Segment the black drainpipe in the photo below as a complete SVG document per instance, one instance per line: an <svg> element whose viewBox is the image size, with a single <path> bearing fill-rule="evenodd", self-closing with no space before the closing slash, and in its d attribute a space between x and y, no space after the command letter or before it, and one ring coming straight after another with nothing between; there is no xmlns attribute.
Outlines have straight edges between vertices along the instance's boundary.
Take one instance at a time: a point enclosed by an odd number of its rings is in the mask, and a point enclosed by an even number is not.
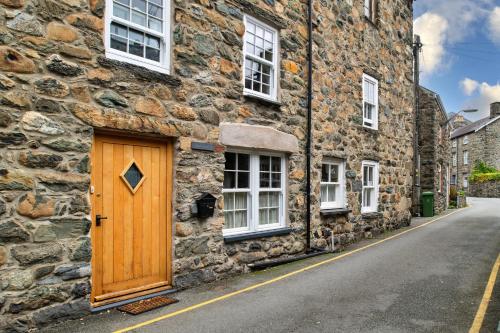
<svg viewBox="0 0 500 333"><path fill-rule="evenodd" d="M312 120L312 66L312 45L313 41L312 34L312 13L313 7L312 0L308 0L308 66L308 81L307 104L307 124L306 157L306 253L311 251L311 200L311 162Z"/></svg>

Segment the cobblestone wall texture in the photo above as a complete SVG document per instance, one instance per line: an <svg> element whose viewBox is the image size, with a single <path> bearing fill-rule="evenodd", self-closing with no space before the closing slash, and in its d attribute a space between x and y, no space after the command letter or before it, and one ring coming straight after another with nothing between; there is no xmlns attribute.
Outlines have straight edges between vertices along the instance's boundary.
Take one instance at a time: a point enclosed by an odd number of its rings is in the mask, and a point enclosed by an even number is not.
<svg viewBox="0 0 500 333"><path fill-rule="evenodd" d="M419 139L420 143L420 178L421 192L429 191L434 192L434 210L436 215L445 210L447 206L448 194L447 188L448 184L448 176L447 172L451 158L451 143L449 139L449 131L448 127L443 125L447 120L447 115L439 101L438 95L424 88L419 88L420 102L419 127L420 135Z"/></svg>
<svg viewBox="0 0 500 333"><path fill-rule="evenodd" d="M468 195L472 197L497 198L500 198L500 181L496 180L497 181L489 181L483 182L471 183L469 188Z"/></svg>

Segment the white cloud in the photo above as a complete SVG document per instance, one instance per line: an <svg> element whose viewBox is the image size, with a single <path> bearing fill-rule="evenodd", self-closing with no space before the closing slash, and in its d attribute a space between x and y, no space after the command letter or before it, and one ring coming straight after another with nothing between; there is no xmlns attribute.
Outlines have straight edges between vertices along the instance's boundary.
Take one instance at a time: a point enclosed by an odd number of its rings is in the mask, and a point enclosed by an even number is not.
<svg viewBox="0 0 500 333"><path fill-rule="evenodd" d="M497 0L438 0L419 0L418 6L424 9L424 12L431 12L441 16L447 20L451 28L447 33L447 42L451 43L451 44L462 41L467 37L474 34L476 32L474 23L486 19L490 14L495 5L498 4Z"/></svg>
<svg viewBox="0 0 500 333"><path fill-rule="evenodd" d="M500 7L495 7L493 11L491 13L489 17L489 25L490 39L494 42L500 45Z"/></svg>
<svg viewBox="0 0 500 333"><path fill-rule="evenodd" d="M422 50L423 54L421 58L421 65L424 75L430 74L439 68L442 63L443 57L445 53L444 46L446 35L448 28L448 22L442 16L432 13L425 13L416 19L414 23L414 32L421 37L421 40L424 45Z"/></svg>
<svg viewBox="0 0 500 333"><path fill-rule="evenodd" d="M467 114L467 117L473 121L489 116L490 108L490 104L494 102L500 102L500 82L492 85L486 82L481 82L483 83L478 84L477 91L477 96L466 101L463 107L468 109L469 108L478 109L480 112Z"/></svg>
<svg viewBox="0 0 500 333"><path fill-rule="evenodd" d="M465 79L459 82L460 86L462 89L465 95L470 96L474 93L479 86L479 82L476 81L469 78L465 78Z"/></svg>
<svg viewBox="0 0 500 333"><path fill-rule="evenodd" d="M456 57L460 56L452 47L473 36L480 31L484 31L485 24L488 25L488 30L492 38L497 38L500 44L500 10L498 6L498 0L419 0L417 4L420 10L423 14L415 19L414 24L414 30L415 34L420 34L423 45L422 67L424 80L440 69L450 66Z"/></svg>

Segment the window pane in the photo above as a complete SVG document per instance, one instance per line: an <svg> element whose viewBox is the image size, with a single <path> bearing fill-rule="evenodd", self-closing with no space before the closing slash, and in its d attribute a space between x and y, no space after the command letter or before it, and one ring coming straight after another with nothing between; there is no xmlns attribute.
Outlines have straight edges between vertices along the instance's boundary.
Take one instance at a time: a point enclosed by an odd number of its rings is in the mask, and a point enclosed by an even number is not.
<svg viewBox="0 0 500 333"><path fill-rule="evenodd" d="M129 9L125 7L115 3L113 3L113 15L116 17L123 18L121 19L129 20Z"/></svg>
<svg viewBox="0 0 500 333"><path fill-rule="evenodd" d="M135 55L142 57L144 57L144 48L143 44L142 44L135 42L130 41L129 48L129 53Z"/></svg>
<svg viewBox="0 0 500 333"><path fill-rule="evenodd" d="M339 185L328 185L328 202L335 202L336 200L336 187Z"/></svg>
<svg viewBox="0 0 500 333"><path fill-rule="evenodd" d="M151 4L149 4L148 10L148 14L152 16L156 17L160 19L162 18L162 8Z"/></svg>
<svg viewBox="0 0 500 333"><path fill-rule="evenodd" d="M371 193L372 189L371 188L367 188L363 190L363 206L366 207L370 207L371 205Z"/></svg>
<svg viewBox="0 0 500 333"><path fill-rule="evenodd" d="M236 154L234 153L225 152L225 160L226 158L225 165L225 169L228 170L236 170Z"/></svg>
<svg viewBox="0 0 500 333"><path fill-rule="evenodd" d="M260 209L259 212L259 225L268 224L268 210L266 209Z"/></svg>
<svg viewBox="0 0 500 333"><path fill-rule="evenodd" d="M267 207L269 206L268 201L268 192L263 192L259 193L259 207L262 208Z"/></svg>
<svg viewBox="0 0 500 333"><path fill-rule="evenodd" d="M162 0L149 0L149 2L157 5L162 6Z"/></svg>
<svg viewBox="0 0 500 333"><path fill-rule="evenodd" d="M328 186L326 185L321 185L321 202L328 202Z"/></svg>
<svg viewBox="0 0 500 333"><path fill-rule="evenodd" d="M146 35L146 44L151 47L153 48L160 49L160 40L159 38L148 35Z"/></svg>
<svg viewBox="0 0 500 333"><path fill-rule="evenodd" d="M270 86L265 84L262 84L261 88L261 92L268 95L270 94Z"/></svg>
<svg viewBox="0 0 500 333"><path fill-rule="evenodd" d="M117 50L125 52L127 52L127 39L111 35L111 40L110 47Z"/></svg>
<svg viewBox="0 0 500 333"><path fill-rule="evenodd" d="M363 168L363 186L367 186L368 184L368 168L369 167L365 166Z"/></svg>
<svg viewBox="0 0 500 333"><path fill-rule="evenodd" d="M116 23L112 23L111 26L110 33L116 35L126 38L128 37L128 29L127 27Z"/></svg>
<svg viewBox="0 0 500 333"><path fill-rule="evenodd" d="M160 50L151 48L150 47L146 47L146 58L151 60L159 62L160 60Z"/></svg>
<svg viewBox="0 0 500 333"><path fill-rule="evenodd" d="M235 199L235 209L246 209L247 207L247 197L248 197L247 193L234 193Z"/></svg>
<svg viewBox="0 0 500 333"><path fill-rule="evenodd" d="M132 41L137 42L141 44L145 43L144 42L144 34L141 32L136 30L130 29L129 34L129 39Z"/></svg>
<svg viewBox="0 0 500 333"><path fill-rule="evenodd" d="M146 12L146 1L142 0L132 0L132 8L136 10L143 11L141 12Z"/></svg>
<svg viewBox="0 0 500 333"><path fill-rule="evenodd" d="M138 12L136 11L132 11L132 16L131 20L132 22L142 26L146 26L146 15Z"/></svg>
<svg viewBox="0 0 500 333"><path fill-rule="evenodd" d="M232 211L228 212L225 212L224 215L225 220L224 223L225 223L224 227L227 229L235 228L234 227L234 212Z"/></svg>
<svg viewBox="0 0 500 333"><path fill-rule="evenodd" d="M223 198L224 196L224 211L227 211L234 210L234 193L224 193Z"/></svg>
<svg viewBox="0 0 500 333"><path fill-rule="evenodd" d="M245 170L249 171L249 155L247 154L238 154L238 170Z"/></svg>
<svg viewBox="0 0 500 333"><path fill-rule="evenodd" d="M338 182L339 180L339 166L337 165L330 165L331 171L330 178L331 176L331 182Z"/></svg>
<svg viewBox="0 0 500 333"><path fill-rule="evenodd" d="M281 158L279 157L272 157L271 160L272 170L270 171L276 172L280 172L281 170Z"/></svg>
<svg viewBox="0 0 500 333"><path fill-rule="evenodd" d="M162 32L162 21L157 19L151 18L151 16L148 20L148 27L153 30L160 32Z"/></svg>
<svg viewBox="0 0 500 333"><path fill-rule="evenodd" d="M275 224L279 223L279 219L278 217L279 213L279 209L277 208L273 208L269 210L269 224Z"/></svg>
<svg viewBox="0 0 500 333"><path fill-rule="evenodd" d="M268 156L261 156L259 157L260 163L260 171L269 171L270 169L270 157Z"/></svg>
<svg viewBox="0 0 500 333"><path fill-rule="evenodd" d="M236 173L232 171L225 171L224 173L224 177L223 188L228 189L232 188L236 188Z"/></svg>
<svg viewBox="0 0 500 333"><path fill-rule="evenodd" d="M114 0L114 2L120 3L126 6L129 6L129 0Z"/></svg>
<svg viewBox="0 0 500 333"><path fill-rule="evenodd" d="M324 182L328 182L329 180L329 165L327 164L322 164L321 177L321 181Z"/></svg>
<svg viewBox="0 0 500 333"><path fill-rule="evenodd" d="M238 172L238 188L249 188L249 172Z"/></svg>
<svg viewBox="0 0 500 333"><path fill-rule="evenodd" d="M237 211L233 214L235 214L234 225L235 228L240 228L247 227L247 212L245 211Z"/></svg>
<svg viewBox="0 0 500 333"><path fill-rule="evenodd" d="M276 192L270 192L269 195L269 206L272 207L279 207L280 205L279 203L280 193Z"/></svg>
<svg viewBox="0 0 500 333"><path fill-rule="evenodd" d="M256 26L255 35L262 38L264 37L264 32L263 28L259 27L261 26Z"/></svg>
<svg viewBox="0 0 500 333"><path fill-rule="evenodd" d="M263 188L269 188L270 186L270 173L268 172L261 172L260 175L260 187Z"/></svg>
<svg viewBox="0 0 500 333"><path fill-rule="evenodd" d="M272 184L272 188L280 188L281 186L281 173L272 173L271 178Z"/></svg>

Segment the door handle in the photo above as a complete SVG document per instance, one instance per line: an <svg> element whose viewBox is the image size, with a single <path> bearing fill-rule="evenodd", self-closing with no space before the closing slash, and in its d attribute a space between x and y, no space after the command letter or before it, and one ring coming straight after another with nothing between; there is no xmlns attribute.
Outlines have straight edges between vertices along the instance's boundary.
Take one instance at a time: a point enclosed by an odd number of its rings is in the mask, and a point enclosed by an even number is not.
<svg viewBox="0 0 500 333"><path fill-rule="evenodd" d="M96 217L96 226L101 226L101 220L104 220L108 218L106 217L102 217L101 215L97 214Z"/></svg>

